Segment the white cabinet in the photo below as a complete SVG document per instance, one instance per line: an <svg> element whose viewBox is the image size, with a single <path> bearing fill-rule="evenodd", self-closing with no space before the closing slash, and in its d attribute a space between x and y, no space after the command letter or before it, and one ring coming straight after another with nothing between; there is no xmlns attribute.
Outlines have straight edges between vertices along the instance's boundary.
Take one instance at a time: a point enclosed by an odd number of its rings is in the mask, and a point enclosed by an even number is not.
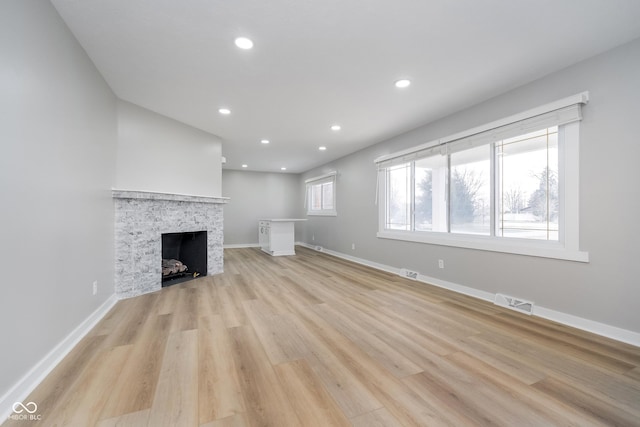
<svg viewBox="0 0 640 427"><path fill-rule="evenodd" d="M258 224L259 240L259 244L261 249L268 252L270 247L270 222L261 220Z"/></svg>
<svg viewBox="0 0 640 427"><path fill-rule="evenodd" d="M298 221L305 221L305 219L269 219L265 220L260 220L258 224L259 244L263 251L273 256L295 255L294 242L295 244L294 231L294 224Z"/></svg>

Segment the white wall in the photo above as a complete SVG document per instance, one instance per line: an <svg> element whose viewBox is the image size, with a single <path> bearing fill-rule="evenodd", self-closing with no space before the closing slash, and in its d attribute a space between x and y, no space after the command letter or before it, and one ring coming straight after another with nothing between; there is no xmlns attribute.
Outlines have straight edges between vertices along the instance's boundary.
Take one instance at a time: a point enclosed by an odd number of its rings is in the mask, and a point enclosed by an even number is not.
<svg viewBox="0 0 640 427"><path fill-rule="evenodd" d="M0 332L2 350L0 368L0 397L55 346L114 293L114 252L113 205L111 197L115 166L116 134L116 99L87 56L48 1L24 0L5 0L1 2L0 26L0 257L2 268L0 308ZM92 296L92 283L98 281L99 293Z"/></svg>
<svg viewBox="0 0 640 427"><path fill-rule="evenodd" d="M398 268L405 267L434 278L491 293L501 292L534 301L537 305L604 324L640 333L640 311L637 306L640 297L638 252L640 200L638 186L640 182L640 147L637 129L640 96L640 39L511 91L488 101L338 160L323 167L338 171L337 200L338 218L310 218L303 231L303 241L367 260ZM376 188L375 158L496 120L586 90L590 92L590 103L583 108L580 149L580 249L590 253L589 264L375 238L378 225L377 208L374 204ZM300 179L299 188L304 188L304 179L318 175L323 168L306 172ZM443 271L437 267L437 259L444 259L446 267ZM351 250L351 243L356 243L356 251Z"/></svg>
<svg viewBox="0 0 640 427"><path fill-rule="evenodd" d="M257 224L260 219L271 218L302 218L303 208L303 199L298 186L298 175L278 173L269 173L229 170L223 170L223 196L230 197L229 203L224 206L224 245L250 245L258 243L258 233ZM299 222L296 226L296 230L300 229Z"/></svg>
<svg viewBox="0 0 640 427"><path fill-rule="evenodd" d="M118 100L118 136L117 167L115 188L125 190L147 191L217 197L221 196L221 141L219 137L197 129L130 103Z"/></svg>

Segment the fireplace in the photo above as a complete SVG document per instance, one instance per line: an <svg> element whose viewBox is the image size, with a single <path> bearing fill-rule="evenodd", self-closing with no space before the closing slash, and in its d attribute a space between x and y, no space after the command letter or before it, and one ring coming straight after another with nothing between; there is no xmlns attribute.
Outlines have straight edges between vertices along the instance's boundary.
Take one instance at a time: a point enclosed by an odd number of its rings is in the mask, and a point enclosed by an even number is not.
<svg viewBox="0 0 640 427"><path fill-rule="evenodd" d="M161 235L162 251L162 287L168 286L190 280L207 274L207 231L198 231L196 232L174 233L166 233Z"/></svg>
<svg viewBox="0 0 640 427"><path fill-rule="evenodd" d="M159 290L163 287L161 261L163 257L162 234L186 233L188 241L192 236L195 240L203 239L207 249L203 252L206 260L203 266L199 261L182 262L191 270L195 269L201 275L213 275L223 272L223 206L228 199L220 197L211 197L123 190L113 190L115 213L115 288L118 298L127 298ZM200 237L194 236L201 231L205 233ZM173 253L169 259L175 259Z"/></svg>

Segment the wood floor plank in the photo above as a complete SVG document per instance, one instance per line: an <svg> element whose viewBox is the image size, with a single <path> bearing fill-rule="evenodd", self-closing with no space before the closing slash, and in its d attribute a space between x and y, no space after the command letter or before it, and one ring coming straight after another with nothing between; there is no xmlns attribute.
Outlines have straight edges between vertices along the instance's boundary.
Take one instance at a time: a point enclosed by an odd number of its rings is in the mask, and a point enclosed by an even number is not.
<svg viewBox="0 0 640 427"><path fill-rule="evenodd" d="M140 411L151 408L153 401L172 320L172 314L151 315L143 328L140 339L132 347L130 361L125 365L111 391L110 396L101 414L101 419L107 419L123 414Z"/></svg>
<svg viewBox="0 0 640 427"><path fill-rule="evenodd" d="M339 311L330 307L325 304L313 306L312 310L318 314L338 331L363 350L390 372L398 378L415 374L422 371L421 368L385 342L355 322L350 318Z"/></svg>
<svg viewBox="0 0 640 427"><path fill-rule="evenodd" d="M230 329L231 343L240 381L240 385L246 404L246 414L250 426L256 427L260 426L291 427L302 425L283 390L271 365L252 327L248 326L241 326Z"/></svg>
<svg viewBox="0 0 640 427"><path fill-rule="evenodd" d="M506 392L502 393L495 388L489 389L486 384L468 377L451 378L446 381L428 371L408 377L401 380L420 396L428 396L428 400L438 402L436 406L448 414L454 414L462 418L455 425L484 426L530 426L553 425L540 414L532 411L524 405L516 400L510 401ZM457 372L446 370L448 376ZM507 401L511 403L505 407L504 405ZM502 410L494 411L498 407Z"/></svg>
<svg viewBox="0 0 640 427"><path fill-rule="evenodd" d="M329 426L346 427L351 425L346 417L339 408L309 365L305 360L296 360L275 366L275 370L292 405L302 425L306 427L324 427Z"/></svg>
<svg viewBox="0 0 640 427"><path fill-rule="evenodd" d="M602 425L599 421L576 410L565 403L551 398L543 393L539 393L533 388L521 382L517 378L491 366L478 359L463 352L459 352L447 356L447 360L451 362L458 368L468 372L473 372L477 378L486 384L490 384L504 390L508 390L511 396L517 396L517 400L531 409L544 414L552 425L561 425L581 427L596 426Z"/></svg>
<svg viewBox="0 0 640 427"><path fill-rule="evenodd" d="M99 416L119 375L131 353L132 345L114 347L104 351L95 358L83 373L69 395L65 398L65 404L59 406L50 414L43 415L43 421L46 425L57 426L94 425L99 421Z"/></svg>
<svg viewBox="0 0 640 427"><path fill-rule="evenodd" d="M207 276L201 279L203 286L198 286L197 291L198 314L206 316L216 315L220 315L220 299L217 294L218 291L212 276Z"/></svg>
<svg viewBox="0 0 640 427"><path fill-rule="evenodd" d="M306 357L309 352L303 338L299 336L288 317L284 315L270 315L261 310L261 305L259 301L246 301L245 304L247 315L271 363L274 365Z"/></svg>
<svg viewBox="0 0 640 427"><path fill-rule="evenodd" d="M149 426L179 426L189 427L198 425L198 346L196 330L173 331L168 339L161 369L149 419Z"/></svg>
<svg viewBox="0 0 640 427"><path fill-rule="evenodd" d="M570 334L566 334L555 331L552 335L549 328L542 328L536 325L533 325L525 319L511 315L500 314L495 317L498 319L507 319L512 324L517 324L530 338L545 345L545 347L552 348L565 354L569 354L587 361L591 364L600 366L613 372L624 373L632 369L636 364L640 363L640 359L621 352L617 354L613 357L609 355L607 349L603 346L591 343L587 346L584 345L584 341L575 340Z"/></svg>
<svg viewBox="0 0 640 427"><path fill-rule="evenodd" d="M468 354L502 372L518 380L527 385L531 385L545 378L548 375L544 371L533 366L526 361L502 351L500 347L495 346L490 343L474 340L472 336L470 339L461 340L458 349Z"/></svg>
<svg viewBox="0 0 640 427"><path fill-rule="evenodd" d="M449 421L444 419L433 406L423 400L416 394L385 369L380 369L380 365L365 352L333 328L319 316L312 312L299 313L309 327L333 352L339 363L348 367L349 372L365 386L378 402L382 403L402 424L412 426L426 426L449 425Z"/></svg>
<svg viewBox="0 0 640 427"><path fill-rule="evenodd" d="M296 256L272 257L257 248L225 249L224 273L165 287L156 292L118 302L27 398L36 403L44 426L205 426L209 427L320 426L527 426L640 426L640 348L531 316L524 316L486 302L305 248L297 248ZM24 422L8 419L2 426L24 426Z"/></svg>
<svg viewBox="0 0 640 427"><path fill-rule="evenodd" d="M597 420L603 425L627 426L640 425L640 419L637 414L631 414L628 412L612 406L601 400L579 389L554 378L549 377L533 385L534 388L555 399L560 400L595 420Z"/></svg>
<svg viewBox="0 0 640 427"><path fill-rule="evenodd" d="M249 425L244 414L237 414L232 416L217 420L211 421L207 423L199 425L201 427L248 427Z"/></svg>
<svg viewBox="0 0 640 427"><path fill-rule="evenodd" d="M199 423L204 424L208 422L230 417L245 411L245 406L233 353L228 329L225 327L221 315L202 316L199 321L198 338L198 393Z"/></svg>
<svg viewBox="0 0 640 427"><path fill-rule="evenodd" d="M367 413L361 415L350 420L353 427L394 427L401 426L400 421L392 415L384 408L383 408Z"/></svg>
<svg viewBox="0 0 640 427"><path fill-rule="evenodd" d="M406 357L419 366L420 352L425 348L434 353L444 355L458 351L457 347L453 346L434 336L404 323L399 322L397 318L392 317L381 312L378 307L355 303L347 304L340 301L333 301L331 305L349 317L363 328L371 331L371 333L402 353ZM410 355L415 353L419 356L414 358Z"/></svg>
<svg viewBox="0 0 640 427"><path fill-rule="evenodd" d="M640 382L640 367L637 367L625 373L625 376L629 377L629 378L634 380Z"/></svg>
<svg viewBox="0 0 640 427"><path fill-rule="evenodd" d="M167 314L172 314L176 312L176 308L178 304L178 296L182 287L174 285L174 286L165 287L161 290L157 292L158 296L158 303L156 309L156 314L160 315Z"/></svg>
<svg viewBox="0 0 640 427"><path fill-rule="evenodd" d="M594 334L541 318L526 316L510 310L504 310L499 317L510 317L518 320L520 324L530 329L534 329L545 333L549 336L557 337L564 341L573 343L585 349L585 347L636 365L640 364L640 348L602 336Z"/></svg>
<svg viewBox="0 0 640 427"><path fill-rule="evenodd" d="M171 329L172 332L179 331L194 330L198 328L198 303L197 299L198 293L196 289L190 288L185 285L179 289L177 305L173 313L173 323ZM198 279L196 280L200 281L203 279Z"/></svg>
<svg viewBox="0 0 640 427"><path fill-rule="evenodd" d="M301 284L295 281L287 276L283 276L282 279L284 285L286 288L288 296L289 295L295 296L295 300L297 304L302 305L311 305L320 304L324 302L316 296L314 292L309 290Z"/></svg>
<svg viewBox="0 0 640 427"><path fill-rule="evenodd" d="M146 409L141 411L129 413L112 418L102 420L98 422L97 427L136 427L147 426L150 413L151 409Z"/></svg>
<svg viewBox="0 0 640 427"><path fill-rule="evenodd" d="M344 366L334 352L313 331L314 326L309 327L297 317L293 317L292 322L299 336L303 337L309 352L306 359L320 380L348 418L354 417L384 407L362 382L358 380L348 368Z"/></svg>
<svg viewBox="0 0 640 427"><path fill-rule="evenodd" d="M94 336L98 336L101 335L106 336L113 333L118 326L122 324L124 318L131 307L136 305L138 303L134 298L120 301L110 309L108 313L102 318L92 330L90 334Z"/></svg>
<svg viewBox="0 0 640 427"><path fill-rule="evenodd" d="M245 313L240 301L235 298L234 293L228 286L218 287L218 295L220 299L221 309L221 314L225 324L229 328L245 325L247 321Z"/></svg>
<svg viewBox="0 0 640 427"><path fill-rule="evenodd" d="M553 376L584 390L595 397L607 401L612 405L636 414L640 418L640 384L627 377L604 370L599 367L585 363L581 360L535 343L522 341L509 337L496 335L472 338L482 341L487 341L500 345L503 352L520 358L537 369L546 372L548 376Z"/></svg>
<svg viewBox="0 0 640 427"><path fill-rule="evenodd" d="M147 318L149 311L153 311L159 297L158 293L142 295L138 298L131 299L131 303L127 304L127 307L122 316L121 320L116 326L113 331L108 334L105 344L108 347L112 347L129 344L135 341L142 330Z"/></svg>
<svg viewBox="0 0 640 427"><path fill-rule="evenodd" d="M253 300L257 298L253 290L249 285L244 277L240 274L236 274L231 276L230 277L230 289L236 292L236 297L241 301L249 300Z"/></svg>

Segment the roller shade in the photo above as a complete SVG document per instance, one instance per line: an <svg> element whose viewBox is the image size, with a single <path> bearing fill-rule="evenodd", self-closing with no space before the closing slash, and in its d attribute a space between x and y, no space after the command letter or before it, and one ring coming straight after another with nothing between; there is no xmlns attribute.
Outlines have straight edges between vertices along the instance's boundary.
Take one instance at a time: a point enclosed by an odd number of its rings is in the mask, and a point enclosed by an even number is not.
<svg viewBox="0 0 640 427"><path fill-rule="evenodd" d="M332 172L316 177L315 177L305 180L305 184L320 184L325 182L334 181L337 174L337 172Z"/></svg>
<svg viewBox="0 0 640 427"><path fill-rule="evenodd" d="M409 162L422 158L438 155L445 155L492 143L554 126L559 126L581 120L581 105L588 103L588 92L583 93L525 112L476 128L462 132L406 150L377 158L375 162L379 169L384 169L392 166Z"/></svg>

